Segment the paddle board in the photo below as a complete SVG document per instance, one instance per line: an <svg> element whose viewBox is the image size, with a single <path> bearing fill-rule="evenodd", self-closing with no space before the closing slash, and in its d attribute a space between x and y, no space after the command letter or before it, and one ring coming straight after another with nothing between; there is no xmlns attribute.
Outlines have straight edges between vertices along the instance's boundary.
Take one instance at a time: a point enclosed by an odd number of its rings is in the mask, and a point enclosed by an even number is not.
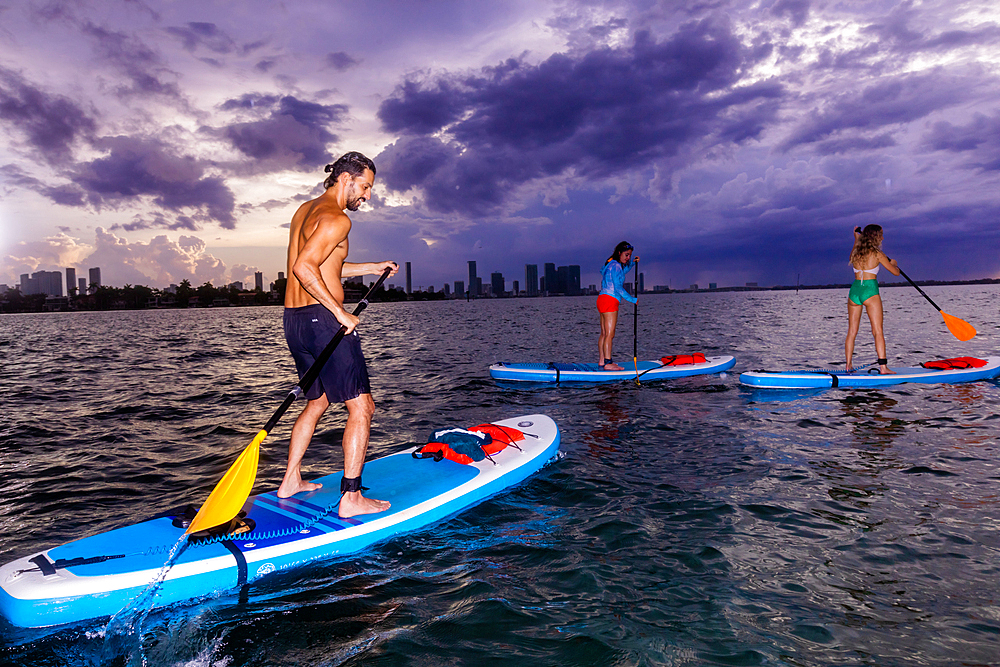
<svg viewBox="0 0 1000 667"><path fill-rule="evenodd" d="M526 479L557 455L560 439L557 425L546 415L530 415L493 422L524 432L525 438L482 461L466 465L447 460L414 459L415 448L367 462L363 474L366 496L391 501L389 511L344 519L337 516L342 472L320 478L323 488L282 500L273 492L250 497L243 508L253 530L229 539L189 545L169 570L154 601L157 607L245 585L275 571L288 569L316 559L351 554L393 535L441 523L445 518ZM146 589L163 568L169 552L185 532L179 513L94 535L17 560L0 567L0 613L16 626L42 627L113 615Z"/></svg>
<svg viewBox="0 0 1000 667"><path fill-rule="evenodd" d="M919 367L900 367L889 365L897 373L893 375L880 375L876 366L871 369L871 373L866 370L847 372L843 370L820 371L816 370L780 372L762 371L743 372L738 379L745 385L758 388L789 389L844 387L875 387L909 383L954 383L993 378L1000 375L1000 357L988 357L986 365L978 368L943 370L936 370Z"/></svg>
<svg viewBox="0 0 1000 667"><path fill-rule="evenodd" d="M612 382L635 379L637 374L636 365L629 360L618 364L625 369L621 371L604 371L596 363L522 363L498 362L489 367L490 376L497 380L505 380L539 382ZM706 357L706 362L673 366L664 366L659 360L639 361L637 365L640 382L718 373L728 370L735 365L735 358L731 356Z"/></svg>

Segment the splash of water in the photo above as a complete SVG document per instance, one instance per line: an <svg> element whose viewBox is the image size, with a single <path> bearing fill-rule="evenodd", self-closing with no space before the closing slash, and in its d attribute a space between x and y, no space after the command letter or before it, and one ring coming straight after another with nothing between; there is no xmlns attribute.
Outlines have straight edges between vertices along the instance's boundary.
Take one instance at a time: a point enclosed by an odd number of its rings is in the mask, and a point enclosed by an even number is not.
<svg viewBox="0 0 1000 667"><path fill-rule="evenodd" d="M167 559L160 571L141 593L134 598L110 619L103 632L105 640L103 647L103 662L110 662L113 658L123 655L135 655L133 651L137 647L141 665L146 667L147 662L142 643L142 623L154 606L156 597L168 573L178 558L183 554L189 543L186 535L182 535L169 552ZM131 665L133 661L130 656L127 663Z"/></svg>

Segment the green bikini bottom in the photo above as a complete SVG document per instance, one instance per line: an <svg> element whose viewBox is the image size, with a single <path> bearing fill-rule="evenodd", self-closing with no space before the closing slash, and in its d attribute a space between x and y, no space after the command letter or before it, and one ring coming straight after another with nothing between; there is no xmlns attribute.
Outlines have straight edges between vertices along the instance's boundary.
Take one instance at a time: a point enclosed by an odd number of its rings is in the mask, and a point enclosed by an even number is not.
<svg viewBox="0 0 1000 667"><path fill-rule="evenodd" d="M855 280L850 288L849 295L849 300L857 305L861 305L870 298L879 294L877 279L870 280Z"/></svg>

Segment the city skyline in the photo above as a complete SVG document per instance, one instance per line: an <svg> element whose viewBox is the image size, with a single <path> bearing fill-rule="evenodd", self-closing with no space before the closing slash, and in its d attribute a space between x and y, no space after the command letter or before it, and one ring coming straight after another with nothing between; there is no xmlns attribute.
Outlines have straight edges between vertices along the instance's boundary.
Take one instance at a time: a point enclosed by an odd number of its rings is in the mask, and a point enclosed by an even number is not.
<svg viewBox="0 0 1000 667"><path fill-rule="evenodd" d="M11 285L22 273L101 265L107 285L254 282L254 273L283 270L288 224L296 206L322 192L323 166L347 150L360 150L375 160L378 170L372 199L352 215L351 261L411 261L416 285L452 283L470 256L489 274L514 275L541 256L558 266L581 265L581 284L597 283L602 263L621 239L634 244L650 285L841 283L855 225L882 224L886 250L915 279L960 280L1000 276L1000 169L996 161L1000 121L1000 54L995 47L1000 24L991 2L959 1L821 3L793 0L647 3L625 0L512 2L486 6L437 0L387 5L361 25L341 21L321 2L279 5L250 0L232 8L182 0L166 3L25 0L5 8L0 65L0 282Z"/></svg>

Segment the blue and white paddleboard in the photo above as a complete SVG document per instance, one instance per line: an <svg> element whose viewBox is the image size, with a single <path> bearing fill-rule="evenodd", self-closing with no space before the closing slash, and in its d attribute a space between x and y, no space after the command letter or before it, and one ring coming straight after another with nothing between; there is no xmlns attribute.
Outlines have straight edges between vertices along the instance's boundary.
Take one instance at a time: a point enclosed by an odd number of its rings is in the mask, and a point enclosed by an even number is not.
<svg viewBox="0 0 1000 667"><path fill-rule="evenodd" d="M245 585L270 573L295 567L316 559L351 554L395 534L424 528L526 479L557 455L560 439L557 425L546 415L530 415L494 422L524 432L524 439L479 462L466 465L447 460L414 459L415 448L367 462L363 474L368 496L392 502L390 510L343 520L335 513L340 497L341 472L321 478L322 489L281 500L273 492L250 497L243 509L255 525L252 531L223 541L188 545L167 574L154 601L158 607ZM0 566L0 613L16 626L42 627L113 615L146 589L163 568L169 552L185 531L177 517L165 516L82 539Z"/></svg>
<svg viewBox="0 0 1000 667"><path fill-rule="evenodd" d="M1000 357L988 357L986 365L978 368L942 370L927 369L922 367L889 367L897 373L893 375L880 375L876 367L871 374L867 370L848 372L843 370L819 371L791 371L785 372L755 371L742 373L739 378L742 384L756 388L795 389L842 387L875 387L909 383L954 383L993 378L1000 375Z"/></svg>
<svg viewBox="0 0 1000 667"><path fill-rule="evenodd" d="M630 361L624 361L619 364L625 369L621 371L607 371L592 363L521 363L499 362L490 366L489 371L492 378L498 380L505 380L539 382L612 382L635 379L638 373L640 381L659 380L718 373L728 370L735 365L735 358L731 356L706 357L706 362L673 366L665 366L659 361L639 361L637 366Z"/></svg>

